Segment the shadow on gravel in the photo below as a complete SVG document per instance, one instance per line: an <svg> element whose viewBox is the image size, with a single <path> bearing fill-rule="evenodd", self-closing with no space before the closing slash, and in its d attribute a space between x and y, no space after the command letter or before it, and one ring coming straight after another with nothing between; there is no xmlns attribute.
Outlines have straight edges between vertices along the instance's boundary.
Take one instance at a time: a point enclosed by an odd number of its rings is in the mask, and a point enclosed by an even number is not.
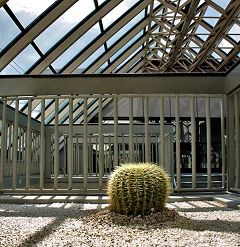
<svg viewBox="0 0 240 247"><path fill-rule="evenodd" d="M170 223L169 227L174 228L178 228L186 230L195 231L210 231L226 233L239 233L240 235L240 225L239 221L225 221L217 219L215 220L200 220L190 219L184 216L178 216L175 221Z"/></svg>
<svg viewBox="0 0 240 247"><path fill-rule="evenodd" d="M93 228L100 225L108 227L119 226L145 231L154 230L158 228L182 229L192 231L208 231L234 233L240 233L240 223L236 221L224 221L217 218L214 220L199 220L193 219L188 216L188 212L199 213L206 211L208 212L221 210L222 211L229 211L229 208L220 207L216 207L213 205L206 208L197 207L189 208L180 208L176 210L172 209L165 209L164 213L154 212L148 216L143 217L139 216L130 216L114 214L107 208L102 209L100 205L95 209L84 209L84 206L80 204L70 205L66 203L55 205L42 205L38 207L35 205L15 205L8 205L0 204L0 217L29 217L33 218L42 217L50 217L54 218L52 222L46 225L28 237L19 244L18 247L35 246L53 233L63 225L66 220L71 219L79 220ZM179 215L178 210L181 215Z"/></svg>
<svg viewBox="0 0 240 247"><path fill-rule="evenodd" d="M21 247L36 246L40 242L56 231L66 220L71 219L77 219L81 220L81 219L99 211L100 206L96 209L84 209L84 206L81 204L76 204L72 207L64 208L70 204L64 203L62 204L58 204L57 208L50 205L41 205L41 207L37 207L36 205L22 205L10 204L0 204L0 217L6 218L7 217L11 218L14 217L35 218L40 217L50 217L55 219L50 223L38 230L34 232L35 233L30 235L16 246Z"/></svg>
<svg viewBox="0 0 240 247"><path fill-rule="evenodd" d="M17 246L19 247L27 247L34 246L46 238L52 233L59 227L60 227L63 222L64 222L66 218L58 218L54 220L53 221L53 222L40 229L41 230L37 231L33 234L29 236L23 241Z"/></svg>

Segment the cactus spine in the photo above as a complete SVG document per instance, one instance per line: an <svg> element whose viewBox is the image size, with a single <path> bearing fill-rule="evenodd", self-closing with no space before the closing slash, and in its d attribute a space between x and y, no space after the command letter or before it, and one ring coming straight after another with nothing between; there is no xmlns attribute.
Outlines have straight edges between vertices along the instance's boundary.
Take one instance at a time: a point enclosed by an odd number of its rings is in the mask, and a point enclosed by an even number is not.
<svg viewBox="0 0 240 247"><path fill-rule="evenodd" d="M145 215L150 214L152 210L157 211L162 211L165 205L168 196L169 186L169 178L165 171L159 166L154 164L148 163L141 163L137 164L125 164L117 168L111 175L108 182L108 191L110 207L111 210L117 213L125 214L130 215Z"/></svg>

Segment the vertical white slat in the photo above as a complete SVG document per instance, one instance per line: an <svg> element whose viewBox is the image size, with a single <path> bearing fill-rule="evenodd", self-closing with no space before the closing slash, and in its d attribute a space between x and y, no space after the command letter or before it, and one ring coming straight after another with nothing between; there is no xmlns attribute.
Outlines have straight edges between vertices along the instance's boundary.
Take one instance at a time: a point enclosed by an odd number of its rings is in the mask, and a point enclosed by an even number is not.
<svg viewBox="0 0 240 247"><path fill-rule="evenodd" d="M211 189L211 130L210 113L210 97L207 97L206 100L206 124L207 142L207 189Z"/></svg>
<svg viewBox="0 0 240 247"><path fill-rule="evenodd" d="M21 156L21 152L22 136L22 129L23 128L19 127L19 131L18 146L18 155L17 162L18 166L17 167L17 175L21 176L22 175L22 171Z"/></svg>
<svg viewBox="0 0 240 247"><path fill-rule="evenodd" d="M135 158L136 162L139 162L139 151L138 138L137 133L135 136L135 144L136 148L135 153Z"/></svg>
<svg viewBox="0 0 240 247"><path fill-rule="evenodd" d="M45 161L45 99L42 98L41 101L41 118L40 135L40 187L39 185L40 190L43 190L44 188L44 179Z"/></svg>
<svg viewBox="0 0 240 247"><path fill-rule="evenodd" d="M19 110L19 101L17 98L15 101L15 107L14 122L13 139L13 168L12 179L13 177L12 184L12 189L16 189L17 183L17 162L18 144L18 128Z"/></svg>
<svg viewBox="0 0 240 247"><path fill-rule="evenodd" d="M149 162L150 161L149 158L149 128L148 124L149 120L148 115L148 97L145 97L143 98L144 102L144 130L145 136L144 140L145 146L145 162Z"/></svg>
<svg viewBox="0 0 240 247"><path fill-rule="evenodd" d="M59 166L59 131L58 120L59 104L59 100L57 97L55 100L55 116L54 133L54 190L57 190L58 188L58 184Z"/></svg>
<svg viewBox="0 0 240 247"><path fill-rule="evenodd" d="M109 134L109 139L108 137L109 141L109 159L108 170L108 174L111 172L112 168L112 154L111 149L112 143L111 139L112 140L111 136Z"/></svg>
<svg viewBox="0 0 240 247"><path fill-rule="evenodd" d="M180 97L176 96L175 101L175 105L176 105L175 109L175 113L176 129L176 165L177 189L180 190L181 188L181 172L180 155L181 155L180 148L180 126L179 109L179 98Z"/></svg>
<svg viewBox="0 0 240 247"><path fill-rule="evenodd" d="M88 124L87 117L87 98L84 98L84 122L83 139L83 173L84 178L83 181L83 188L85 192L87 190L88 180L88 129L87 122Z"/></svg>
<svg viewBox="0 0 240 247"><path fill-rule="evenodd" d="M222 186L224 189L225 185L225 179L226 165L225 148L225 139L224 134L225 136L225 131L224 114L224 100L223 96L220 100L220 105L221 121L221 148L222 164Z"/></svg>
<svg viewBox="0 0 240 247"><path fill-rule="evenodd" d="M160 163L165 169L165 134L164 117L164 97L160 97L160 135L161 139L160 144Z"/></svg>
<svg viewBox="0 0 240 247"><path fill-rule="evenodd" d="M77 156L76 144L76 142L74 146L73 144L73 176L76 176L77 174L76 160ZM75 140L77 139L76 137Z"/></svg>
<svg viewBox="0 0 240 247"><path fill-rule="evenodd" d="M122 134L122 160L124 164L126 161L125 145L124 134Z"/></svg>
<svg viewBox="0 0 240 247"><path fill-rule="evenodd" d="M7 141L7 135L6 130L7 132L7 126L6 119L7 111L6 100L3 100L2 111L2 125L1 142L1 155L0 172L0 190L2 190L4 186L3 183L4 171L5 173L4 168L6 160Z"/></svg>
<svg viewBox="0 0 240 247"><path fill-rule="evenodd" d="M72 185L73 169L73 98L70 98L69 101L69 128L68 145L67 155L68 159L67 163L68 173L68 189L70 190L72 189Z"/></svg>
<svg viewBox="0 0 240 247"><path fill-rule="evenodd" d="M114 107L114 167L118 166L118 98L116 97L114 97L114 103L113 101Z"/></svg>
<svg viewBox="0 0 240 247"><path fill-rule="evenodd" d="M191 97L190 109L191 113L191 138L192 136L191 144L192 162L192 188L193 190L196 189L196 128L195 113L195 109L196 101L195 97Z"/></svg>
<svg viewBox="0 0 240 247"><path fill-rule="evenodd" d="M158 149L159 137L157 134L155 137L156 141L155 139L155 159L157 163L158 161L158 155L159 157L158 153ZM159 162L160 164L160 161Z"/></svg>
<svg viewBox="0 0 240 247"><path fill-rule="evenodd" d="M31 119L32 105L32 101L30 98L28 101L28 109L27 126L27 131L26 148L26 190L29 190L30 186L30 174L31 156L32 146L31 129Z"/></svg>
<svg viewBox="0 0 240 247"><path fill-rule="evenodd" d="M104 148L103 131L103 127L102 123L103 119L102 104L102 99L103 98L99 97L98 102L99 103L98 106L98 127L99 145L99 189L101 189L103 188L103 184L104 168Z"/></svg>
<svg viewBox="0 0 240 247"><path fill-rule="evenodd" d="M134 162L133 149L133 99L131 96L129 99L129 162Z"/></svg>
<svg viewBox="0 0 240 247"><path fill-rule="evenodd" d="M88 155L89 159L89 175L92 176L93 174L93 160L92 156L93 158L92 153L92 137L93 136L89 135L88 139L89 153L89 157Z"/></svg>
<svg viewBox="0 0 240 247"><path fill-rule="evenodd" d="M235 119L235 143L236 141L235 148L235 153L236 171L236 183L235 185L237 190L238 189L240 188L240 139L239 122L239 110L238 106L239 106L238 94L236 92L234 95L234 101Z"/></svg>
<svg viewBox="0 0 240 247"><path fill-rule="evenodd" d="M79 166L80 162L80 150L79 146L80 146L79 142L79 138L77 135L76 139L76 143L75 147L76 153L75 151L76 155L76 159L75 163L76 171L77 176L79 176L80 172Z"/></svg>
<svg viewBox="0 0 240 247"><path fill-rule="evenodd" d="M95 138L96 149L96 153L95 166L95 174L93 175L97 176L97 175L98 170L97 172L98 162L97 154L98 156L97 151L98 150L99 150L98 138L97 134Z"/></svg>
<svg viewBox="0 0 240 247"><path fill-rule="evenodd" d="M67 141L68 143L68 137L65 135L63 135L63 171L62 173L65 178L66 174L67 160L65 160L69 157L67 155L68 151L68 146Z"/></svg>
<svg viewBox="0 0 240 247"><path fill-rule="evenodd" d="M25 169L26 171L26 149L25 151L26 145L26 133L25 129L21 130L23 131L22 140L23 145L22 146L22 158L23 166Z"/></svg>
<svg viewBox="0 0 240 247"><path fill-rule="evenodd" d="M9 176L12 175L12 166L10 164L12 161L13 156L12 152L13 138L12 139L13 134L13 130L14 126L13 124L9 124L9 129L8 144L8 158L7 162L9 162L8 168L9 172Z"/></svg>
<svg viewBox="0 0 240 247"><path fill-rule="evenodd" d="M234 108L235 110L234 101L234 95L231 95L226 97L227 109L227 137L228 135L227 144L227 153L226 151L227 157L227 188L228 190L233 189L235 188L236 184L235 185L236 179L236 174L235 147L235 132L234 119L235 115Z"/></svg>

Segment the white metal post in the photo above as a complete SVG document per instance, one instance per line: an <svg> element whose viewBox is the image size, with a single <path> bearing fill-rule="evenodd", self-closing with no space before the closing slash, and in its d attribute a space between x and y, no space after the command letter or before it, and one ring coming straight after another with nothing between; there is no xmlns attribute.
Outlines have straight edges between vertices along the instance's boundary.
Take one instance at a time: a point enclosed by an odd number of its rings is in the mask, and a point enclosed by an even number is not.
<svg viewBox="0 0 240 247"><path fill-rule="evenodd" d="M210 112L210 97L207 97L206 100L206 125L207 143L207 188L210 189L211 189L211 129Z"/></svg>
<svg viewBox="0 0 240 247"><path fill-rule="evenodd" d="M228 115L227 128L227 138L228 136L227 143L227 169L228 183L227 188L228 186L228 190L233 189L235 188L236 184L235 185L236 179L236 174L235 147L235 132L234 119L235 115L234 110L235 109L234 104L234 95L231 95L227 97L227 106L228 112L227 110Z"/></svg>
<svg viewBox="0 0 240 247"><path fill-rule="evenodd" d="M222 163L222 186L224 189L225 185L225 179L226 165L225 148L225 131L224 114L224 99L223 96L220 100L220 106L221 122L221 151L222 161L221 159Z"/></svg>
<svg viewBox="0 0 240 247"><path fill-rule="evenodd" d="M28 101L28 109L27 126L27 132L26 149L27 149L26 152L26 190L29 190L30 186L30 174L31 158L32 146L31 129L31 119L32 105L32 101L30 98Z"/></svg>
<svg viewBox="0 0 240 247"><path fill-rule="evenodd" d="M116 97L114 97L114 103L113 101L114 107L114 165L115 167L118 166L118 98Z"/></svg>
<svg viewBox="0 0 240 247"><path fill-rule="evenodd" d="M166 168L165 165L165 131L164 114L164 97L160 97L160 139L161 137L160 146L160 152L161 150L160 157L160 164L165 168Z"/></svg>
<svg viewBox="0 0 240 247"><path fill-rule="evenodd" d="M57 190L58 188L58 184L59 166L59 131L58 120L59 104L59 100L57 97L55 100L55 117L54 134L54 190Z"/></svg>
<svg viewBox="0 0 240 247"><path fill-rule="evenodd" d="M45 154L46 156L45 149L45 99L41 99L41 119L40 136L40 189L41 191L44 187L44 178L45 160Z"/></svg>
<svg viewBox="0 0 240 247"><path fill-rule="evenodd" d="M3 184L4 172L4 165L6 161L6 157L7 143L7 132L6 134L7 128L6 117L7 111L6 100L3 100L3 103L2 108L3 106L2 115L2 123L1 140L1 156L0 173L0 190L2 190L4 186Z"/></svg>
<svg viewBox="0 0 240 247"><path fill-rule="evenodd" d="M68 172L68 189L70 190L72 189L72 185L73 169L73 98L70 98L69 101L69 128L68 145L68 150L67 154L68 160L67 164Z"/></svg>
<svg viewBox="0 0 240 247"><path fill-rule="evenodd" d="M98 126L99 144L99 189L102 189L103 185L104 167L104 144L102 127L103 129L102 123L103 119L102 104L102 99L100 96L98 99L98 110L99 108L98 115L98 121L99 119Z"/></svg>
<svg viewBox="0 0 240 247"><path fill-rule="evenodd" d="M176 163L177 187L178 190L181 189L181 172L180 155L181 155L180 150L180 127L179 110L179 98L180 97L176 96L175 101L175 112L176 130L176 136L175 140L176 144Z"/></svg>
<svg viewBox="0 0 240 247"><path fill-rule="evenodd" d="M239 122L239 104L238 95L236 92L234 95L234 101L235 119L235 143L236 141L235 148L235 153L236 171L236 185L235 183L236 189L239 189L240 187L240 139Z"/></svg>
<svg viewBox="0 0 240 247"><path fill-rule="evenodd" d="M192 138L191 143L192 161L192 189L196 189L196 128L195 113L195 109L196 101L195 97L191 97L191 102L190 106L191 114L191 136Z"/></svg>
<svg viewBox="0 0 240 247"><path fill-rule="evenodd" d="M84 164L83 171L84 178L83 181L83 188L85 192L87 190L88 178L88 128L87 123L88 125L87 116L87 98L84 98L84 123L83 140L83 166Z"/></svg>
<svg viewBox="0 0 240 247"><path fill-rule="evenodd" d="M19 101L17 98L15 101L15 107L14 122L13 139L13 170L12 179L13 177L12 184L12 189L16 189L17 185L17 163L18 145L18 128L19 110Z"/></svg>
<svg viewBox="0 0 240 247"><path fill-rule="evenodd" d="M143 98L144 102L144 127L145 137L144 141L145 147L145 162L149 162L150 161L149 158L149 131L148 120L149 122L148 113L148 97L146 96Z"/></svg>
<svg viewBox="0 0 240 247"><path fill-rule="evenodd" d="M133 153L134 155L133 144L133 99L131 96L129 99L129 162L134 162L134 157Z"/></svg>

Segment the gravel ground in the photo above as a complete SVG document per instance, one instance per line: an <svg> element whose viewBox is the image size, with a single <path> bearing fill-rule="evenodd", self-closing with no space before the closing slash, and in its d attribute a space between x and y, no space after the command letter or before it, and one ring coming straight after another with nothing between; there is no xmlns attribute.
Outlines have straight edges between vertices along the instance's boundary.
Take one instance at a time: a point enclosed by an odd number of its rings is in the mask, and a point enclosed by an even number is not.
<svg viewBox="0 0 240 247"><path fill-rule="evenodd" d="M240 246L240 211L227 208L220 204L215 202L193 202L182 202L167 204L166 217L159 213L153 213L149 216L144 218L140 217L133 217L121 216L113 214L103 205L61 203L32 205L16 205L0 204L0 246L3 247L17 246L21 247L30 246L78 246L84 247L93 246L129 246L133 247L138 246L185 246L193 247L196 246L217 246L230 247Z"/></svg>

